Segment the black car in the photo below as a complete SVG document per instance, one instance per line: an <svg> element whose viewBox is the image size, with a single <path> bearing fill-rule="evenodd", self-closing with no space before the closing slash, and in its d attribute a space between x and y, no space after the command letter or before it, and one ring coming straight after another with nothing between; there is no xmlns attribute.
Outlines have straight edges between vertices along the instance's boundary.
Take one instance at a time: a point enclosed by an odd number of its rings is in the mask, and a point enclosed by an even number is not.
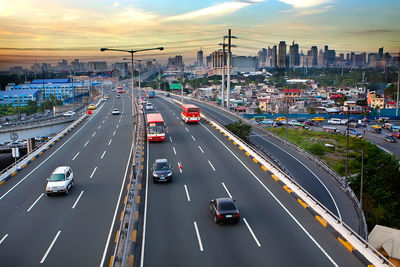
<svg viewBox="0 0 400 267"><path fill-rule="evenodd" d="M390 135L388 135L384 137L385 141L393 143L396 143L397 141L395 137Z"/></svg>
<svg viewBox="0 0 400 267"><path fill-rule="evenodd" d="M159 182L172 182L172 169L167 160L168 159L156 159L154 163L152 168L153 174L153 181L154 183Z"/></svg>
<svg viewBox="0 0 400 267"><path fill-rule="evenodd" d="M211 200L210 205L209 204L210 211L214 219L214 222L219 223L226 223L231 222L236 223L240 220L240 215L239 211L236 206L234 200L230 198L219 198Z"/></svg>

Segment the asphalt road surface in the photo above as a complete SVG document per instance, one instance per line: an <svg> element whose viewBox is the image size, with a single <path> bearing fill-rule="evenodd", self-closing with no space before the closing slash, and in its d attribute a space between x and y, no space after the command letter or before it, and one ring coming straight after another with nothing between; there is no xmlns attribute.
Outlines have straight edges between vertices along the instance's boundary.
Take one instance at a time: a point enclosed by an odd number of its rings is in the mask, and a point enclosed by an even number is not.
<svg viewBox="0 0 400 267"><path fill-rule="evenodd" d="M167 137L164 142L150 143L148 147L148 160L147 167L148 175L144 226L145 230L142 236L142 266L361 266L362 264L285 191L254 162L213 128L203 121L198 124L186 124L181 121L179 107L168 98L157 97L149 100L156 109L150 112L161 112L168 129ZM219 225L214 223L209 211L209 201L217 197L231 197L235 199L241 214L241 218L238 224L228 225ZM166 158L173 167L173 183L153 184L150 169L152 164L156 158ZM178 162L182 162L182 173L178 167Z"/></svg>

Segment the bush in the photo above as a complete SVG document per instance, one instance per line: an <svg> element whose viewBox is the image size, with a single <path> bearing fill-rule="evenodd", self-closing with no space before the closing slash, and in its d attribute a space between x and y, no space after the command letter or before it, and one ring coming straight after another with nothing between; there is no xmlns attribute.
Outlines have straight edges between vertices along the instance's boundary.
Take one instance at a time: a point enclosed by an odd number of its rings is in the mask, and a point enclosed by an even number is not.
<svg viewBox="0 0 400 267"><path fill-rule="evenodd" d="M250 125L244 124L243 124L241 120L240 121L230 124L225 125L226 128L240 138L245 141L248 141L248 139L247 139L250 133L252 128Z"/></svg>
<svg viewBox="0 0 400 267"><path fill-rule="evenodd" d="M324 155L325 151L325 147L321 144L317 143L309 145L307 148L306 148L308 152L309 152L315 155L320 156Z"/></svg>

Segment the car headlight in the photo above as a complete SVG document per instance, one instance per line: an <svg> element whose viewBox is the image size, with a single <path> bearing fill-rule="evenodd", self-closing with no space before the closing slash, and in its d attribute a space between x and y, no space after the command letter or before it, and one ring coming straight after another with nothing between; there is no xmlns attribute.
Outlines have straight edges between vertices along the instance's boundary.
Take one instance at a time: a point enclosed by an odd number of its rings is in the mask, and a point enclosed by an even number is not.
<svg viewBox="0 0 400 267"><path fill-rule="evenodd" d="M169 173L165 176L172 176L172 172L170 170Z"/></svg>

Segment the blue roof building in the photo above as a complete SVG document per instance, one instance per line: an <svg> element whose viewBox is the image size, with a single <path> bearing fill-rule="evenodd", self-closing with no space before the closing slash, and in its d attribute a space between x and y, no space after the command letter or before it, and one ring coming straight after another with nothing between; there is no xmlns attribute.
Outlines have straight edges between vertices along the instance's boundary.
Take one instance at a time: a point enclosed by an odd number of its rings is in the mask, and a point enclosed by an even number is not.
<svg viewBox="0 0 400 267"><path fill-rule="evenodd" d="M39 90L35 89L29 89L25 90L16 90L0 91L0 105L24 106L27 105L27 104L29 100L34 101L38 100L37 99L39 94Z"/></svg>
<svg viewBox="0 0 400 267"><path fill-rule="evenodd" d="M63 79L35 79L30 83L26 83L17 85L13 84L6 85L6 91L15 91L22 90L20 91L33 90L38 90L41 95L40 100L44 99L45 100L49 99L50 95L54 95L57 99L62 100L73 97L75 90L75 95L79 95L86 94L89 90L89 82L71 82L69 78Z"/></svg>

